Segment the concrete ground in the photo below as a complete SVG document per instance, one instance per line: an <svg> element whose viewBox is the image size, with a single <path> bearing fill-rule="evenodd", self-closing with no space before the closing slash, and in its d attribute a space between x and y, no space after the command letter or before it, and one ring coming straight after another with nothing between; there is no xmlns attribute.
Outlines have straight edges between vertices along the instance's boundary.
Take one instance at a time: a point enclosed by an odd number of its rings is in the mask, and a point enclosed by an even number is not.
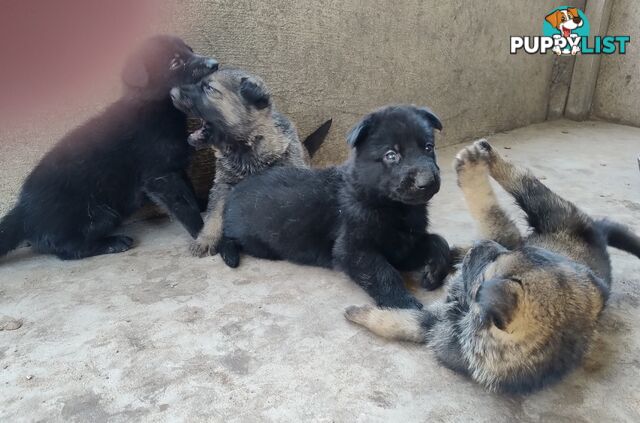
<svg viewBox="0 0 640 423"><path fill-rule="evenodd" d="M430 353L420 346L384 341L347 322L341 314L345 306L370 302L368 297L342 274L326 270L247 258L236 271L225 267L219 257L198 259L187 254L187 236L179 225L163 220L134 224L121 230L136 237L137 247L118 256L103 256L76 262L63 262L51 257L35 256L23 248L0 260L0 314L23 320L19 329L0 331L0 421L279 421L371 422L376 421L572 421L640 421L640 260L611 249L614 272L613 292L601 322L601 333L586 364L557 385L531 396L506 396L489 393L472 382L438 365ZM606 123L558 121L535 125L490 137L503 154L533 169L553 189L595 216L609 215L640 232L640 175L636 158L640 150L640 129ZM433 229L457 244L472 241L475 232L449 166L460 145L439 150L444 185L432 205ZM439 294L420 294L428 302Z"/></svg>

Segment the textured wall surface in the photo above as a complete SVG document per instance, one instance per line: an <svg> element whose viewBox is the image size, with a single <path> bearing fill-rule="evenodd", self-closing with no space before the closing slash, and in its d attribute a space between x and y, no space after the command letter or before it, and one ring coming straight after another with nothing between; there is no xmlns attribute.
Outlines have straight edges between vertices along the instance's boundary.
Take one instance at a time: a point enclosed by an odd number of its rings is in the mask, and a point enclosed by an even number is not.
<svg viewBox="0 0 640 423"><path fill-rule="evenodd" d="M177 17L186 37L198 48L216 56L223 62L245 67L263 76L275 94L278 106L295 120L302 134L306 134L327 117L334 117L335 126L330 142L319 152L318 163L333 163L347 157L342 135L365 113L386 103L405 102L428 105L444 119L444 143L452 143L491 132L522 126L545 119L552 62L552 57L509 53L509 35L539 34L543 18L555 2L498 1L487 7L476 7L474 2L407 1L390 4L386 1L314 1L293 2L288 0L262 1L205 1L187 0L179 4Z"/></svg>
<svg viewBox="0 0 640 423"><path fill-rule="evenodd" d="M388 103L414 103L430 106L443 120L445 129L439 143L448 144L545 120L553 58L549 55L509 55L509 35L539 34L544 15L557 4L552 1L497 1L488 6L479 7L469 1L440 2L415 0L399 2L348 0L294 1L286 0L182 0L174 3L158 2L158 7L167 10L164 18L149 24L149 32L172 31L182 35L195 49L215 56L223 63L244 67L262 76L270 87L278 107L292 118L304 137L330 116L335 121L328 141L318 153L316 163L322 165L340 162L348 155L343 135L362 115L375 108ZM22 121L0 126L0 176L4 183L0 188L0 213L14 200L22 180L40 157L69 129L84 120L120 93L116 63L113 80L98 80L81 98L62 98L59 103Z"/></svg>
<svg viewBox="0 0 640 423"><path fill-rule="evenodd" d="M602 55L600 67L592 109L594 115L606 120L640 126L640 69L640 49L637 44L640 37L640 2L632 0L616 0L613 5L608 30L608 35L630 35L631 39L626 55Z"/></svg>

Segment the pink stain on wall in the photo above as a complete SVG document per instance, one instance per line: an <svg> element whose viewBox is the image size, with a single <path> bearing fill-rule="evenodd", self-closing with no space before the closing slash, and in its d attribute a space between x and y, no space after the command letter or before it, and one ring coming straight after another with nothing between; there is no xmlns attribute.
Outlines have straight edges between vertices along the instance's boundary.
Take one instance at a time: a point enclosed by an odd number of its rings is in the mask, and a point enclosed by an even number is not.
<svg viewBox="0 0 640 423"><path fill-rule="evenodd" d="M141 38L152 33L154 24L158 21L157 2L149 0L5 0L0 5L0 118L17 118L36 111L63 105L71 99L81 99L94 85L112 81L119 74L123 59Z"/></svg>

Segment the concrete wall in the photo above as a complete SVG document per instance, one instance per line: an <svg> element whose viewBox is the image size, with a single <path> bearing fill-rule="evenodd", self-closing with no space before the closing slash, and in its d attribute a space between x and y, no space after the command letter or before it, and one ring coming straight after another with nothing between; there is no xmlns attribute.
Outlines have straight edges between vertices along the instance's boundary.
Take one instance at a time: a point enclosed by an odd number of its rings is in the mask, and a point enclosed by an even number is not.
<svg viewBox="0 0 640 423"><path fill-rule="evenodd" d="M404 1L400 2L357 0L335 1L200 1L188 0L181 3L178 16L189 40L200 49L215 55L221 60L248 68L262 75L275 93L278 106L293 118L304 135L327 117L334 117L335 129L329 144L319 152L318 161L324 164L342 160L347 152L342 140L345 132L363 113L386 103L405 102L428 105L443 118L445 129L442 143L453 143L487 133L521 126L545 119L552 57L508 55L509 35L539 33L544 15L556 4L551 1L530 2L498 1L487 7L475 7L475 2Z"/></svg>
<svg viewBox="0 0 640 423"><path fill-rule="evenodd" d="M495 1L489 6L470 1L411 0L391 3L383 0L327 0L313 1L269 0L181 0L174 4L161 3L168 12L162 20L150 26L149 31L173 31L183 36L197 50L213 55L223 63L244 67L261 75L272 89L278 107L295 121L303 136L331 116L335 121L330 139L317 155L317 164L340 163L348 154L343 135L362 115L387 103L414 103L430 106L443 120L445 129L438 142L450 144L544 120L547 112L548 94L553 59L550 55L509 55L509 35L539 34L544 14L557 5L556 1ZM5 183L0 188L0 211L5 210L16 194L23 178L43 153L67 130L95 112L101 104L119 95L116 71L112 80L95 82L90 95L75 99L64 99L36 117L7 126L0 124L0 176Z"/></svg>
<svg viewBox="0 0 640 423"><path fill-rule="evenodd" d="M633 0L616 0L613 4L608 29L608 35L631 35L631 40L626 55L602 55L592 108L592 113L596 117L611 121L633 125L640 126L640 51L637 44L640 40L640 2Z"/></svg>

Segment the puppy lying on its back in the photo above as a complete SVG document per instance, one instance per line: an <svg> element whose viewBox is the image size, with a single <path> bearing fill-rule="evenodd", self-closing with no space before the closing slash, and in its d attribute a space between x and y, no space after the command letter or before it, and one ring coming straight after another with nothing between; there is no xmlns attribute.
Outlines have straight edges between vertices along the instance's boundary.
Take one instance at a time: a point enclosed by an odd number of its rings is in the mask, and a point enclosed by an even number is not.
<svg viewBox="0 0 640 423"><path fill-rule="evenodd" d="M622 249L640 257L640 239L618 224L605 220L593 220L569 202L556 195L526 170L519 169L502 159L486 141L482 140L460 152L456 159L458 180L470 211L486 240L477 242L467 253L460 268L451 281L446 300L432 305L422 311L408 311L376 309L368 306L347 308L346 317L383 337L427 343L444 365L468 375L491 390L513 392L525 392L537 389L560 378L578 365L589 347L598 318L610 292L611 270L607 245ZM529 237L522 238L517 228L500 207L489 181L489 175L512 195L526 214L533 231Z"/></svg>
<svg viewBox="0 0 640 423"><path fill-rule="evenodd" d="M205 120L204 127L189 137L189 142L198 149L209 145L215 150L216 164L214 184L210 192L207 214L204 226L197 239L191 246L191 253L197 256L214 255L222 233L222 215L226 196L232 187L246 177L260 172L270 167L281 166L308 167L305 150L299 140L296 129L287 117L278 112L264 83L260 78L238 69L224 69L203 79L200 83L174 88L171 93L175 105L186 113ZM309 145L316 149L329 131L330 120L309 137Z"/></svg>
<svg viewBox="0 0 640 423"><path fill-rule="evenodd" d="M194 82L217 69L218 61L195 54L180 38L166 36L157 36L150 39L128 60L122 75L126 90L123 97L108 107L105 111L69 133L48 152L25 180L18 202L0 224L0 256L15 248L23 241L29 241L36 251L53 254L63 259L77 259L102 254L126 251L132 244L131 237L111 235L121 221L139 208L146 196L163 206L195 237L203 224L193 189L185 173L190 151L186 141L186 116L172 105L169 92L173 86Z"/></svg>
<svg viewBox="0 0 640 423"><path fill-rule="evenodd" d="M381 109L365 117L350 133L348 141L354 152L352 159L340 167L332 167L320 170L289 168L271 169L239 183L230 194L224 214L224 236L219 249L226 263L234 267L238 265L240 249L257 257L289 260L297 263L329 267L338 266L369 293L379 305L391 307L418 308L422 306L405 288L399 271L426 271L423 286L432 288L440 285L450 266L449 246L440 236L426 233L428 222L426 204L440 188L439 170L435 160L433 128L442 129L439 119L428 109L411 106L394 106Z"/></svg>

